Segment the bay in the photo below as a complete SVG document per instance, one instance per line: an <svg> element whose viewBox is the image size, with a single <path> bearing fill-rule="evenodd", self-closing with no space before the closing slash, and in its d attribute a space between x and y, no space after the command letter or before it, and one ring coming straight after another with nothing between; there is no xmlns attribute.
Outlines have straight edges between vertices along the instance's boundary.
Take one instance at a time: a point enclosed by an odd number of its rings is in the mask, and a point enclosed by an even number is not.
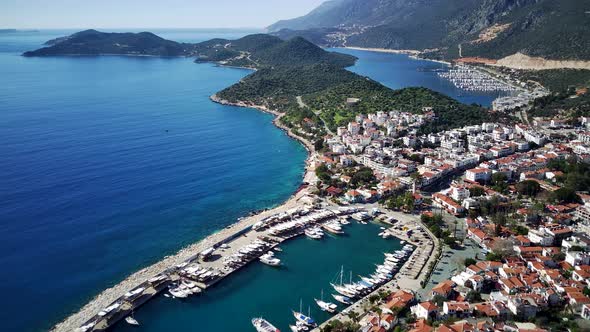
<svg viewBox="0 0 590 332"><path fill-rule="evenodd" d="M39 47L47 40L76 32L72 30L49 30L37 32L8 33L0 35L0 188L0 272L3 282L0 289L6 300L0 306L0 315L6 331L36 331L46 329L76 310L98 293L134 272L229 224L250 211L277 205L288 197L300 184L306 153L303 147L272 125L272 117L255 110L218 105L209 101L208 96L242 79L250 71L196 63L184 58L122 57L117 56L79 57L23 58L20 53ZM250 329L249 320L253 315L265 315L283 328L292 321L289 309L297 309L300 298L313 307L312 299L323 287L328 298L328 283L341 265L361 274L369 271L387 249L397 248L396 240L373 241L378 229L351 224L351 237L309 243L308 239L298 239L287 244L281 258L287 262L287 269L275 270L256 263L197 298L182 302L160 297L136 313L148 330L161 331L173 326L183 330L196 330L202 326L213 327L230 313L239 315L224 326L230 330ZM372 78L390 87L425 86L452 96L462 101L489 105L495 96L461 91L435 75L441 64L410 58L404 55L337 49L358 56L360 62L348 69ZM159 36L182 42L196 42L218 37L232 39L257 31L177 30L155 30ZM326 314L314 310L317 320L327 319Z"/></svg>

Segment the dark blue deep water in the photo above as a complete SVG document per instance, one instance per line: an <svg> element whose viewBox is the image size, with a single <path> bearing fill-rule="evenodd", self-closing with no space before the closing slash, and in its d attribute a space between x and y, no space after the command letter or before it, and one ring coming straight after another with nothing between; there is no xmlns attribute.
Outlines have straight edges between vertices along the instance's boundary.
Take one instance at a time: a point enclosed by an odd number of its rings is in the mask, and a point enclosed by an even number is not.
<svg viewBox="0 0 590 332"><path fill-rule="evenodd" d="M1 331L40 330L63 318L104 288L115 283L131 273L231 223L249 211L276 205L290 196L300 183L306 154L305 149L271 124L272 116L251 109L223 106L210 102L208 96L236 82L250 72L244 70L221 68L180 58L88 57L25 58L18 55L24 50L35 48L54 34L0 35L0 276L0 293L5 297L0 308Z"/></svg>
<svg viewBox="0 0 590 332"><path fill-rule="evenodd" d="M24 51L38 48L45 41L74 31L43 31L0 34L0 253L0 292L4 298L0 307L1 331L34 331L46 329L77 309L103 289L117 283L128 275L235 221L239 217L251 211L276 205L288 198L301 181L306 151L271 124L272 117L254 110L219 105L208 101L210 95L248 75L248 71L195 63L184 58L83 57L24 58L19 55ZM243 311L224 328L237 329L249 328L249 316L267 311L284 329L289 318L287 307L296 306L301 295L308 304L343 263L360 273L370 269L395 242L373 241L378 229L346 239L327 241L340 244L323 248L327 243L306 244L305 240L296 240L285 253L288 269L277 271L254 265L202 298L188 303L170 302L162 307L152 302L137 314L154 331L164 331L175 321L179 330L197 330L199 325L214 328L216 321L226 318L229 311ZM467 102L490 103L493 96L464 94L421 67L438 68L440 64L412 60L400 55L344 50L361 58L351 69L394 88L423 85L451 95ZM215 37L236 38L250 32L244 31L156 30L163 37L184 42L199 41ZM306 261L305 248L323 253ZM280 304L271 296L254 298L269 292L280 294Z"/></svg>

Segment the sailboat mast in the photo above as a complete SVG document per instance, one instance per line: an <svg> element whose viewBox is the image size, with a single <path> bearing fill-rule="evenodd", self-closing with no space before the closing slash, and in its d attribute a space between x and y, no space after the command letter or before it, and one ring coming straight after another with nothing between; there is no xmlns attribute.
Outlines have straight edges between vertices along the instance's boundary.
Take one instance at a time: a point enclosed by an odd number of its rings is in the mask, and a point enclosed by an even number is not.
<svg viewBox="0 0 590 332"><path fill-rule="evenodd" d="M343 266L341 266L340 279L340 284L342 287L343 281Z"/></svg>

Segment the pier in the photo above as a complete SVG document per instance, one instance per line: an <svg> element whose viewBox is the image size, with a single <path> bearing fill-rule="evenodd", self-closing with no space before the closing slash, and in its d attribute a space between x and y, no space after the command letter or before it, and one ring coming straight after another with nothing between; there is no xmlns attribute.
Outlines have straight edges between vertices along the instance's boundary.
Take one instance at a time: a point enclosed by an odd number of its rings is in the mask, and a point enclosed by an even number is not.
<svg viewBox="0 0 590 332"><path fill-rule="evenodd" d="M437 76L449 80L456 88L468 91L491 92L511 92L518 91L518 89L487 74L464 65L458 65L445 72L439 72Z"/></svg>
<svg viewBox="0 0 590 332"><path fill-rule="evenodd" d="M348 315L352 312L356 313L360 316L364 315L370 304L368 299L375 294L379 294L384 291L390 293L400 289L413 290L422 288L420 283L427 275L427 268L430 263L437 261L436 253L440 245L437 238L425 227L421 223L418 217L406 214L393 212L389 211L376 220L391 225L385 232L402 240L414 246L415 248L411 255L404 263L392 279L358 300L342 311L312 330L312 332L318 332L333 320L346 321L350 319ZM408 230L412 230L412 236L408 235ZM393 218L394 222L388 222Z"/></svg>
<svg viewBox="0 0 590 332"><path fill-rule="evenodd" d="M306 228L358 212L360 208L314 208L315 198L303 191L297 193L299 204L289 209L282 208L278 211L266 211L258 215L249 217L246 225L242 227L233 226L227 228L225 232L205 249L198 252L193 252L188 258L167 267L162 271L133 287L97 312L92 315L76 328L77 331L105 331L127 317L144 304L162 292L189 283L196 284L199 293L205 291L225 278L251 263L270 250L274 249L280 244L288 240L303 234Z"/></svg>

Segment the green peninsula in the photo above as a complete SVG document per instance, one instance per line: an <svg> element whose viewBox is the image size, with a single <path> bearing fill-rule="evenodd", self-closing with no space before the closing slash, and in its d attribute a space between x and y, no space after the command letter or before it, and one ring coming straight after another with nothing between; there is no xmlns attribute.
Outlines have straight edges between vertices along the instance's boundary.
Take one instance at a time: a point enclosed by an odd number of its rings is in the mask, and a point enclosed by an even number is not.
<svg viewBox="0 0 590 332"><path fill-rule="evenodd" d="M116 54L125 55L178 56L194 57L196 62L210 62L226 66L235 66L248 68L256 70L237 83L217 93L216 100L234 104L258 106L283 114L281 121L285 126L300 128L311 123L313 139L325 133L323 129L333 130L355 118L355 114L397 110L419 113L427 109L435 111L436 117L422 129L427 132L439 131L454 127L481 123L493 119L489 111L477 105L466 105L439 93L425 88L411 88L393 90L369 78L350 72L345 68L353 65L357 59L353 56L325 50L301 37L296 37L286 40L268 34L252 34L236 40L216 39L194 44L180 43L164 39L148 32L134 33L105 33L94 30L88 30L46 42L50 46L22 54L26 56L86 55Z"/></svg>

